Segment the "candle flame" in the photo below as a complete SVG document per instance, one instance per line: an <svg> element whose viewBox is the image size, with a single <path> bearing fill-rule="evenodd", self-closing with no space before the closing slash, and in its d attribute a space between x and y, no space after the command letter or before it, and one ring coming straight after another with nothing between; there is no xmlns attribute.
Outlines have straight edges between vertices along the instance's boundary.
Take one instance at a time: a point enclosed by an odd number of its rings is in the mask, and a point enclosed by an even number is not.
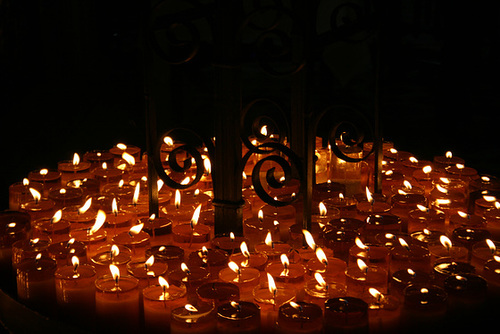
<svg viewBox="0 0 500 334"><path fill-rule="evenodd" d="M302 306L299 304L292 301L289 302L289 303L294 309L302 311L300 310L302 310Z"/></svg>
<svg viewBox="0 0 500 334"><path fill-rule="evenodd" d="M173 139L169 136L165 136L163 139L163 141L166 145L170 147L174 145Z"/></svg>
<svg viewBox="0 0 500 334"><path fill-rule="evenodd" d="M22 186L28 186L29 184L30 183L28 178L23 178L22 184L24 185Z"/></svg>
<svg viewBox="0 0 500 334"><path fill-rule="evenodd" d="M366 195L367 199L367 200L369 203L373 203L374 200L370 191L368 187L366 187L365 190Z"/></svg>
<svg viewBox="0 0 500 334"><path fill-rule="evenodd" d="M419 204L417 204L417 208L421 211L424 212L428 212L428 208L426 206Z"/></svg>
<svg viewBox="0 0 500 334"><path fill-rule="evenodd" d="M432 167L429 165L425 166L422 169L422 171L426 174L428 174L432 172Z"/></svg>
<svg viewBox="0 0 500 334"><path fill-rule="evenodd" d="M486 239L485 241L492 254L495 254L496 250L496 246L494 242L490 239Z"/></svg>
<svg viewBox="0 0 500 334"><path fill-rule="evenodd" d="M262 222L264 218L264 214L262 209L261 208L258 212L258 217L259 221L260 221Z"/></svg>
<svg viewBox="0 0 500 334"><path fill-rule="evenodd" d="M88 211L88 210L91 206L92 202L92 197L90 197L84 204L83 206L78 209L78 212L81 214L83 214Z"/></svg>
<svg viewBox="0 0 500 334"><path fill-rule="evenodd" d="M132 237L132 235L136 235L140 233L144 225L144 223L141 223L131 227L129 230L129 233Z"/></svg>
<svg viewBox="0 0 500 334"><path fill-rule="evenodd" d="M440 238L440 243L449 251L452 246L452 242L451 241L447 236L443 235L441 235Z"/></svg>
<svg viewBox="0 0 500 334"><path fill-rule="evenodd" d="M102 168L102 169L106 170L108 167L106 162L103 162L101 166Z"/></svg>
<svg viewBox="0 0 500 334"><path fill-rule="evenodd" d="M193 228L198 224L198 222L200 215L202 204L199 204L195 210L192 217L191 222L190 220L191 228Z"/></svg>
<svg viewBox="0 0 500 334"><path fill-rule="evenodd" d="M167 280L164 277L160 276L158 278L159 285L164 289L168 289L169 288L169 284Z"/></svg>
<svg viewBox="0 0 500 334"><path fill-rule="evenodd" d="M308 230L303 229L302 231L305 238L305 240L309 247L313 250L317 249L316 248L316 244L312 235Z"/></svg>
<svg viewBox="0 0 500 334"><path fill-rule="evenodd" d="M115 146L121 150L125 150L127 149L127 145L123 144L124 143L119 143Z"/></svg>
<svg viewBox="0 0 500 334"><path fill-rule="evenodd" d="M497 262L500 263L500 256L495 255L494 257L493 255L493 259Z"/></svg>
<svg viewBox="0 0 500 334"><path fill-rule="evenodd" d="M268 132L267 125L263 125L260 130L260 132L262 135L267 137L268 136Z"/></svg>
<svg viewBox="0 0 500 334"><path fill-rule="evenodd" d="M176 209L180 209L179 208L181 204L181 195L179 189L176 189L175 194L174 204Z"/></svg>
<svg viewBox="0 0 500 334"><path fill-rule="evenodd" d="M417 158L412 156L410 158L409 156L409 161L414 164L417 164L419 162Z"/></svg>
<svg viewBox="0 0 500 334"><path fill-rule="evenodd" d="M314 275L315 280L317 281L321 289L325 289L327 286L327 284L320 272L315 272Z"/></svg>
<svg viewBox="0 0 500 334"><path fill-rule="evenodd" d="M190 274L190 271L187 265L183 262L182 264L181 262L181 270L187 274Z"/></svg>
<svg viewBox="0 0 500 334"><path fill-rule="evenodd" d="M495 196L487 195L483 195L483 199L488 202L494 202L496 201L496 197Z"/></svg>
<svg viewBox="0 0 500 334"><path fill-rule="evenodd" d="M136 186L135 187L132 202L135 206L138 202L140 191L140 182L137 182Z"/></svg>
<svg viewBox="0 0 500 334"><path fill-rule="evenodd" d="M316 256L319 261L325 265L328 265L328 260L326 255L322 248L318 247L315 252Z"/></svg>
<svg viewBox="0 0 500 334"><path fill-rule="evenodd" d="M154 264L155 258L154 260L154 255L151 255L145 262L145 264L146 268L150 267Z"/></svg>
<svg viewBox="0 0 500 334"><path fill-rule="evenodd" d="M186 304L185 307L186 310L190 312L198 312L198 311L194 306L190 304Z"/></svg>
<svg viewBox="0 0 500 334"><path fill-rule="evenodd" d="M338 196L338 197L340 200L344 200L344 197L343 193L339 193Z"/></svg>
<svg viewBox="0 0 500 334"><path fill-rule="evenodd" d="M164 181L160 179L158 179L157 182L157 191L159 192L162 188L164 185Z"/></svg>
<svg viewBox="0 0 500 334"><path fill-rule="evenodd" d="M362 271L365 271L366 272L368 268L367 264L361 259L359 257L357 260L357 264L358 268Z"/></svg>
<svg viewBox="0 0 500 334"><path fill-rule="evenodd" d="M274 296L277 290L276 285L274 279L271 274L267 273L268 283L268 289Z"/></svg>
<svg viewBox="0 0 500 334"><path fill-rule="evenodd" d="M447 159L451 159L453 156L452 152L451 151L447 151L445 154L445 156Z"/></svg>
<svg viewBox="0 0 500 334"><path fill-rule="evenodd" d="M109 269L113 278L116 281L114 282L118 282L118 281L120 277L120 272L119 268L115 265L114 264L110 264L109 267Z"/></svg>
<svg viewBox="0 0 500 334"><path fill-rule="evenodd" d="M445 184L450 184L451 182L452 181L448 178L444 177L440 177L440 181Z"/></svg>
<svg viewBox="0 0 500 334"><path fill-rule="evenodd" d="M360 248L361 249L365 250L369 249L369 247L363 243L359 237L357 237L356 236L355 241L356 246Z"/></svg>
<svg viewBox="0 0 500 334"><path fill-rule="evenodd" d="M380 293L377 289L373 288L369 288L368 290L369 292L374 298L379 299L383 296L382 293Z"/></svg>
<svg viewBox="0 0 500 334"><path fill-rule="evenodd" d="M410 189L410 190L412 189L412 185L411 184L408 180L404 180L403 184L406 189Z"/></svg>
<svg viewBox="0 0 500 334"><path fill-rule="evenodd" d="M59 210L55 212L55 213L51 219L51 223L56 223L60 221L62 217L62 210Z"/></svg>
<svg viewBox="0 0 500 334"><path fill-rule="evenodd" d="M111 253L112 257L115 257L119 255L120 251L118 246L116 245L112 245L111 248Z"/></svg>
<svg viewBox="0 0 500 334"><path fill-rule="evenodd" d="M319 208L320 216L326 216L327 214L327 209L324 203L322 202L319 203Z"/></svg>
<svg viewBox="0 0 500 334"><path fill-rule="evenodd" d="M39 171L40 175L45 176L48 174L48 169L42 169Z"/></svg>
<svg viewBox="0 0 500 334"><path fill-rule="evenodd" d="M91 229L89 230L89 234L93 234L99 230L104 224L106 220L106 215L104 211L103 210L99 210L96 217L95 222Z"/></svg>
<svg viewBox="0 0 500 334"><path fill-rule="evenodd" d="M33 188L29 188L29 190L31 194L35 201L36 202L38 202L41 198L41 194L37 190Z"/></svg>
<svg viewBox="0 0 500 334"><path fill-rule="evenodd" d="M410 251L410 248L408 244L404 239L400 237L399 239L398 237L398 240L401 246L405 248L406 250Z"/></svg>
<svg viewBox="0 0 500 334"><path fill-rule="evenodd" d="M211 163L209 158L205 158L203 161L205 170L207 174L210 174L211 172Z"/></svg>
<svg viewBox="0 0 500 334"><path fill-rule="evenodd" d="M265 244L269 246L272 246L273 245L272 236L270 231L268 231L268 232L265 239Z"/></svg>
<svg viewBox="0 0 500 334"><path fill-rule="evenodd" d="M80 161L80 158L78 154L76 153L74 153L72 163L74 166L79 165Z"/></svg>
<svg viewBox="0 0 500 334"><path fill-rule="evenodd" d="M442 186L438 184L436 184L436 189L440 192L446 194L448 193L448 190Z"/></svg>
<svg viewBox="0 0 500 334"><path fill-rule="evenodd" d="M240 248L241 252L247 259L250 255L247 245L245 241L243 241L242 243L241 241Z"/></svg>
<svg viewBox="0 0 500 334"><path fill-rule="evenodd" d="M500 202L496 201L494 204L494 205L496 209L500 209Z"/></svg>
<svg viewBox="0 0 500 334"><path fill-rule="evenodd" d="M134 166L136 162L134 157L130 154L126 152L125 151L122 155L122 159L126 161L129 165Z"/></svg>
<svg viewBox="0 0 500 334"><path fill-rule="evenodd" d="M407 195L408 193L402 190L403 189L398 189L398 194L401 195Z"/></svg>
<svg viewBox="0 0 500 334"><path fill-rule="evenodd" d="M465 168L465 165L463 164L458 163L454 166L456 166L456 168L460 170Z"/></svg>
<svg viewBox="0 0 500 334"><path fill-rule="evenodd" d="M408 274L413 277L416 275L415 271L410 268L408 268L407 271Z"/></svg>
<svg viewBox="0 0 500 334"><path fill-rule="evenodd" d="M117 202L116 198L113 198L112 203L112 213L115 215L117 215L119 211L118 212Z"/></svg>
<svg viewBox="0 0 500 334"><path fill-rule="evenodd" d="M71 260L73 267L74 271L76 271L80 263L79 260L80 259L76 256L72 256Z"/></svg>
<svg viewBox="0 0 500 334"><path fill-rule="evenodd" d="M228 267L234 272L238 274L239 274L240 270L239 266L235 263L236 262L231 261L228 263Z"/></svg>

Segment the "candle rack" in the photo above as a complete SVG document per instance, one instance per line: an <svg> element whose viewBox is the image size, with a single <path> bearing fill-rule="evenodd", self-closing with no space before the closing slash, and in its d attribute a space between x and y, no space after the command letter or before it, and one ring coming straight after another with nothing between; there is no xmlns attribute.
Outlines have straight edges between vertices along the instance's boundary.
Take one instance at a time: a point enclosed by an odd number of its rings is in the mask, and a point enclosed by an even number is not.
<svg viewBox="0 0 500 334"><path fill-rule="evenodd" d="M149 182L151 214L157 212L155 181L157 175L172 188L185 189L195 185L203 175L201 148L205 147L212 166L216 235L232 232L242 235L242 174L248 161L254 156L259 157L251 176L257 194L264 202L277 207L299 202L297 220L306 228L310 229L312 191L315 181L314 153L316 136L321 137L324 145L329 144L337 157L349 163L365 160L371 155L375 155L373 186L376 193L381 190L381 138L378 109L378 88L379 54L375 10L369 1L351 2L336 4L326 1L300 2L263 1L243 2L220 0L216 1L160 1L153 5L147 20L145 32L146 85L148 125L148 151L151 163ZM328 58L334 42L350 45L362 44L371 48L368 53L373 70L370 74L370 93L361 106L345 93L345 87L333 84L334 79L325 75L332 63ZM174 109L195 116L204 115L189 110L191 99L206 98L204 108L213 118L213 131L206 126L197 129L194 125L174 127L158 137L156 133L161 122L156 122L160 114L168 114L170 124L182 123ZM186 76L199 76L201 82L209 76L213 76L212 88L205 87L195 96L191 90L182 86ZM164 137L178 133L183 144L173 150L167 164L161 158L161 149ZM266 193L266 187L277 189L288 186L293 180L299 183L298 193L285 199L279 199ZM173 90L167 99L164 92L154 94L155 72L162 69ZM195 177L187 184L175 181L165 171L166 164L171 172L184 172L195 165ZM362 146L365 141L373 141L372 148L360 157L353 157L345 153L340 146ZM278 165L266 171L266 186L262 185L261 168L271 161ZM270 93L249 88L246 79L270 89ZM181 164L174 159L180 152L193 158L194 164L187 158ZM276 167L280 167L283 178L278 177ZM242 154L242 142L248 153ZM341 97L335 91L340 87ZM213 95L207 93L212 89Z"/></svg>

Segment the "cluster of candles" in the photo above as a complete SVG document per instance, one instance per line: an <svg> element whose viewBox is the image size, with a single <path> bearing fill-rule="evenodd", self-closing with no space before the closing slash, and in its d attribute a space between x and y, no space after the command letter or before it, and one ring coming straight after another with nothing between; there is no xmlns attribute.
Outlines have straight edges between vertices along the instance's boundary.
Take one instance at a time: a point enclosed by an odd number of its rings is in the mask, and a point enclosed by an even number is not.
<svg viewBox="0 0 500 334"><path fill-rule="evenodd" d="M188 331L229 333L271 331L294 333L317 333L344 330L383 332L439 323L448 317L479 308L500 293L500 204L496 199L500 184L496 177L481 175L449 153L432 161L420 161L407 152L396 151L391 144L385 144L382 193L369 192L373 161L349 164L333 156L328 148L318 149L317 171L310 231L304 230L297 214L301 202L283 207L274 207L261 201L248 183L244 182L244 208L243 235L215 236L209 161L205 155L205 173L196 190L179 191L158 185L159 215L149 215L146 160L138 147L119 144L110 150L85 153L82 162L76 153L73 160L59 162L57 170L44 169L31 172L23 182L9 187L9 210L0 214L0 269L5 278L11 276L11 287L19 301L35 310L91 331L136 331L184 333ZM165 160L174 145L167 137L161 151ZM363 154L352 150L348 154Z"/></svg>

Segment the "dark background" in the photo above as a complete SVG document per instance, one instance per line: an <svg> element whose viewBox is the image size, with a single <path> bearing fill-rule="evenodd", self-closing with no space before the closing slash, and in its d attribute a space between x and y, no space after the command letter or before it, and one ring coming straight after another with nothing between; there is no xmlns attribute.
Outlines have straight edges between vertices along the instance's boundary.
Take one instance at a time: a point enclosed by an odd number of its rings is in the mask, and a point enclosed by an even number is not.
<svg viewBox="0 0 500 334"><path fill-rule="evenodd" d="M56 168L58 161L71 159L74 152L82 153L94 149L108 149L120 141L145 148L145 129L143 63L141 24L146 2L73 0L56 1L1 0L0 5L0 65L2 118L0 127L2 150L0 188L0 208L8 208L8 185L22 180L30 171L42 168ZM404 0L383 2L381 34L383 38L381 81L381 117L384 138L394 142L398 149L412 152L420 159L430 159L449 150L483 173L500 175L500 155L497 148L500 116L499 76L500 70L499 3L495 1L477 1L466 6L453 1ZM158 114L175 114L176 111L159 109Z"/></svg>

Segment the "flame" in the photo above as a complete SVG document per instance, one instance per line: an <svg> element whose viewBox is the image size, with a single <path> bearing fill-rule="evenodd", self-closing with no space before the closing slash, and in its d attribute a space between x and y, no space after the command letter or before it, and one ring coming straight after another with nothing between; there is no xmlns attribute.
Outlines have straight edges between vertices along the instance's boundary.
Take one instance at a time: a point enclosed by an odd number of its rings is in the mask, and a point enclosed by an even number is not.
<svg viewBox="0 0 500 334"><path fill-rule="evenodd" d="M95 222L91 229L89 230L89 234L93 234L99 230L104 224L106 220L106 215L104 211L103 210L99 210L97 214Z"/></svg>
<svg viewBox="0 0 500 334"><path fill-rule="evenodd" d="M406 250L410 251L410 248L407 242L402 238L398 238L398 240L401 246L405 248Z"/></svg>
<svg viewBox="0 0 500 334"><path fill-rule="evenodd" d="M412 185L411 184L408 180L404 180L403 184L406 189L412 189Z"/></svg>
<svg viewBox="0 0 500 334"><path fill-rule="evenodd" d="M428 212L428 208L426 206L419 204L417 204L417 208L421 211L424 212Z"/></svg>
<svg viewBox="0 0 500 334"><path fill-rule="evenodd" d="M398 189L398 194L401 195L407 195L408 193L402 190L403 189Z"/></svg>
<svg viewBox="0 0 500 334"><path fill-rule="evenodd" d="M106 162L103 162L101 166L102 168L102 169L106 170L108 167Z"/></svg>
<svg viewBox="0 0 500 334"><path fill-rule="evenodd" d="M238 265L235 262L231 261L228 263L228 267L234 272L238 274L240 273L240 269Z"/></svg>
<svg viewBox="0 0 500 334"><path fill-rule="evenodd" d="M163 289L165 289L169 288L169 284L167 280L164 277L160 276L158 278L159 285L163 287L165 288Z"/></svg>
<svg viewBox="0 0 500 334"><path fill-rule="evenodd" d="M239 310L241 308L239 303L234 301L231 301L230 304L232 307Z"/></svg>
<svg viewBox="0 0 500 334"><path fill-rule="evenodd" d="M268 232L265 239L265 244L269 246L273 246L272 236L270 231L268 231Z"/></svg>
<svg viewBox="0 0 500 334"><path fill-rule="evenodd" d="M368 267L367 265L362 259L358 258L357 260L357 264L358 268L362 271L367 272Z"/></svg>
<svg viewBox="0 0 500 334"><path fill-rule="evenodd" d="M368 187L365 188L365 189L367 200L368 202L373 203L374 199L372 196L372 195Z"/></svg>
<svg viewBox="0 0 500 334"><path fill-rule="evenodd" d="M305 240L309 247L313 250L317 249L316 248L316 245L313 237L311 233L307 230L303 229L302 231L305 238Z"/></svg>
<svg viewBox="0 0 500 334"><path fill-rule="evenodd" d="M169 136L165 136L163 139L163 141L166 145L170 147L174 145L173 139Z"/></svg>
<svg viewBox="0 0 500 334"><path fill-rule="evenodd" d="M322 289L326 289L327 285L327 284L323 277L319 272L315 272L314 275L314 277L318 283L319 287Z"/></svg>
<svg viewBox="0 0 500 334"><path fill-rule="evenodd" d="M29 183L29 179L25 178L24 177L22 182L23 186L28 186L30 182Z"/></svg>
<svg viewBox="0 0 500 334"><path fill-rule="evenodd" d="M379 300L381 299L383 295L378 290L374 288L369 288L368 290L371 295L375 298Z"/></svg>
<svg viewBox="0 0 500 334"><path fill-rule="evenodd" d="M451 183L451 180L448 178L444 177L440 177L440 180L442 183L449 184Z"/></svg>
<svg viewBox="0 0 500 334"><path fill-rule="evenodd" d="M363 243L359 237L357 237L356 236L355 241L356 246L360 248L361 249L365 250L369 249L369 247Z"/></svg>
<svg viewBox="0 0 500 334"><path fill-rule="evenodd" d="M203 161L205 170L207 174L210 174L211 172L211 163L209 158L205 158Z"/></svg>
<svg viewBox="0 0 500 334"><path fill-rule="evenodd" d="M287 268L289 265L289 260L286 254L281 254L280 259L284 267Z"/></svg>
<svg viewBox="0 0 500 334"><path fill-rule="evenodd" d="M490 239L486 239L485 241L492 254L495 254L496 250L496 246L494 242Z"/></svg>
<svg viewBox="0 0 500 334"><path fill-rule="evenodd" d="M344 196L343 193L339 193L338 196L338 197L341 201L344 200Z"/></svg>
<svg viewBox="0 0 500 334"><path fill-rule="evenodd" d="M144 223L141 223L134 226L133 226L129 229L129 233L131 236L136 235L140 233L144 225Z"/></svg>
<svg viewBox="0 0 500 334"><path fill-rule="evenodd" d="M177 210L178 208L179 210L179 208L181 204L181 195L179 189L176 189L175 194L174 204Z"/></svg>
<svg viewBox="0 0 500 334"><path fill-rule="evenodd" d="M440 238L440 243L449 251L452 246L452 242L451 241L447 236L443 235L441 235Z"/></svg>
<svg viewBox="0 0 500 334"><path fill-rule="evenodd" d="M193 228L198 224L198 222L200 215L202 204L199 204L195 210L192 217L191 222L190 220L191 228Z"/></svg>
<svg viewBox="0 0 500 334"><path fill-rule="evenodd" d="M235 240L235 236L233 232L230 232L229 236L231 241L234 241Z"/></svg>
<svg viewBox="0 0 500 334"><path fill-rule="evenodd" d="M116 198L113 198L112 203L112 213L115 215L119 214L118 213L117 201Z"/></svg>
<svg viewBox="0 0 500 334"><path fill-rule="evenodd" d="M409 157L409 161L414 164L417 164L419 162L418 159L412 156L413 157Z"/></svg>
<svg viewBox="0 0 500 334"><path fill-rule="evenodd" d="M145 262L145 266L146 268L150 267L154 264L155 258L154 260L154 255L151 255Z"/></svg>
<svg viewBox="0 0 500 334"><path fill-rule="evenodd" d="M395 148L391 148L389 149L390 153L395 154L399 153L398 152Z"/></svg>
<svg viewBox="0 0 500 334"><path fill-rule="evenodd" d="M494 204L494 205L496 209L500 209L500 202L496 201Z"/></svg>
<svg viewBox="0 0 500 334"><path fill-rule="evenodd" d="M460 164L458 163L454 166L456 166L456 168L460 170L465 168L465 165L464 164Z"/></svg>
<svg viewBox="0 0 500 334"><path fill-rule="evenodd" d="M483 195L483 199L488 202L494 202L496 201L496 197L495 196L487 195Z"/></svg>
<svg viewBox="0 0 500 334"><path fill-rule="evenodd" d="M140 192L140 182L138 182L135 187L135 188L132 201L135 206L138 202L138 200Z"/></svg>
<svg viewBox="0 0 500 334"><path fill-rule="evenodd" d="M41 198L41 194L37 190L33 188L29 188L29 190L35 201L36 202L38 202Z"/></svg>
<svg viewBox="0 0 500 334"><path fill-rule="evenodd" d="M436 189L440 192L446 194L448 193L448 190L442 186L438 184L436 184Z"/></svg>
<svg viewBox="0 0 500 334"><path fill-rule="evenodd" d="M45 176L48 174L48 169L42 169L39 171L40 175Z"/></svg>
<svg viewBox="0 0 500 334"><path fill-rule="evenodd" d="M275 295L277 290L275 282L271 274L267 273L268 283L268 288L270 292L274 295Z"/></svg>
<svg viewBox="0 0 500 334"><path fill-rule="evenodd" d="M61 188L59 191L59 193L63 195L67 193L65 192L67 192L65 188Z"/></svg>
<svg viewBox="0 0 500 334"><path fill-rule="evenodd" d="M35 258L36 260L37 261L41 259L42 257L42 253L38 253Z"/></svg>
<svg viewBox="0 0 500 334"><path fill-rule="evenodd" d="M268 132L267 125L263 125L260 130L260 132L262 135L267 137L268 136Z"/></svg>
<svg viewBox="0 0 500 334"><path fill-rule="evenodd" d="M119 280L120 276L120 272L119 268L115 265L114 264L110 264L109 267L109 269L113 278L115 281L116 283Z"/></svg>
<svg viewBox="0 0 500 334"><path fill-rule="evenodd" d="M72 163L74 166L78 165L80 162L80 158L78 154L76 153L74 153Z"/></svg>
<svg viewBox="0 0 500 334"><path fill-rule="evenodd" d="M187 265L183 262L182 264L181 262L181 270L187 274L190 274L190 271Z"/></svg>
<svg viewBox="0 0 500 334"><path fill-rule="evenodd" d="M60 221L62 217L62 210L58 210L58 212L57 210L53 216L50 221L52 222L50 223L56 223Z"/></svg>
<svg viewBox="0 0 500 334"><path fill-rule="evenodd" d="M185 307L186 310L190 312L198 312L198 311L194 306L190 304L186 304Z"/></svg>
<svg viewBox="0 0 500 334"><path fill-rule="evenodd" d="M408 274L413 277L416 275L415 271L409 268L408 267L407 272Z"/></svg>
<svg viewBox="0 0 500 334"><path fill-rule="evenodd" d="M126 161L129 165L134 166L136 162L134 157L128 153L126 152L125 151L122 155L122 159Z"/></svg>
<svg viewBox="0 0 500 334"><path fill-rule="evenodd" d="M184 178L180 183L183 185L187 185L189 184L191 180L189 176L188 176Z"/></svg>
<svg viewBox="0 0 500 334"><path fill-rule="evenodd" d="M111 248L111 253L112 257L115 257L119 255L120 251L118 246L116 245L112 245Z"/></svg>
<svg viewBox="0 0 500 334"><path fill-rule="evenodd" d="M243 241L240 245L240 249L242 254L247 258L251 256L250 255L247 245L245 241Z"/></svg>
<svg viewBox="0 0 500 334"><path fill-rule="evenodd" d="M420 292L423 294L426 294L430 291L426 288L421 288Z"/></svg>
<svg viewBox="0 0 500 334"><path fill-rule="evenodd" d="M83 206L78 209L79 214L83 214L88 211L88 210L91 206L92 202L92 198L90 197L85 203Z"/></svg>
<svg viewBox="0 0 500 334"><path fill-rule="evenodd" d="M162 188L164 185L164 181L160 179L158 179L157 182L157 191L159 192Z"/></svg>
<svg viewBox="0 0 500 334"><path fill-rule="evenodd" d="M451 151L447 151L445 154L445 156L447 159L451 159L453 156L452 152Z"/></svg>
<svg viewBox="0 0 500 334"><path fill-rule="evenodd" d="M7 225L8 228L12 228L16 227L17 224L14 222L12 222L8 224Z"/></svg>
<svg viewBox="0 0 500 334"><path fill-rule="evenodd" d="M119 143L115 146L121 150L125 150L127 149L127 145L123 144L124 143Z"/></svg>
<svg viewBox="0 0 500 334"><path fill-rule="evenodd" d="M264 214L262 209L261 208L258 212L258 217L259 221L260 221L262 222L264 218Z"/></svg>
<svg viewBox="0 0 500 334"><path fill-rule="evenodd" d="M322 202L319 203L319 208L320 216L326 216L327 214L327 209L324 203Z"/></svg>
<svg viewBox="0 0 500 334"><path fill-rule="evenodd" d="M493 255L493 259L497 262L500 263L500 256L495 255L494 257Z"/></svg>
<svg viewBox="0 0 500 334"><path fill-rule="evenodd" d="M422 171L426 174L428 174L432 172L432 167L429 165L425 166L422 169Z"/></svg>
<svg viewBox="0 0 500 334"><path fill-rule="evenodd" d="M436 203L439 205L447 205L451 203L451 200L449 199L436 199Z"/></svg>
<svg viewBox="0 0 500 334"><path fill-rule="evenodd" d="M324 265L328 265L328 260L326 255L322 248L318 247L315 252L316 256L320 262L324 264Z"/></svg>
<svg viewBox="0 0 500 334"><path fill-rule="evenodd" d="M457 214L462 218L466 219L470 216L468 214L462 211L458 211Z"/></svg>
<svg viewBox="0 0 500 334"><path fill-rule="evenodd" d="M295 309L300 310L298 311L302 311L302 306L299 304L292 301L289 302L290 306L291 306Z"/></svg>
<svg viewBox="0 0 500 334"><path fill-rule="evenodd" d="M71 260L73 267L74 271L76 271L80 263L79 262L79 258L76 256L72 256Z"/></svg>

